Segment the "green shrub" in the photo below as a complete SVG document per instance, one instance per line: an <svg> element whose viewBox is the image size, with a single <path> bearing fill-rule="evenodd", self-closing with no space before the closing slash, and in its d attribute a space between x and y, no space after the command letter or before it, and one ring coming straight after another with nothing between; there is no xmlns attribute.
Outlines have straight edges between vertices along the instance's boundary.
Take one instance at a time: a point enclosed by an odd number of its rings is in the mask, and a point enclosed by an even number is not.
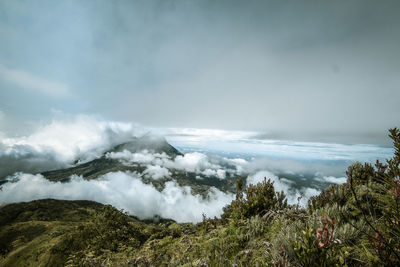
<svg viewBox="0 0 400 267"><path fill-rule="evenodd" d="M244 190L240 190L240 181L237 185L237 190L236 199L231 203L231 207L225 208L224 212L228 212L235 218L250 218L257 215L261 216L271 210L279 210L283 209L287 207L287 200L285 194L282 192L275 192L273 182L264 178L264 181L255 185L251 184Z"/></svg>
<svg viewBox="0 0 400 267"><path fill-rule="evenodd" d="M395 266L400 264L400 198L399 194L400 174L400 131L396 128L390 130L390 136L393 141L395 149L395 154L393 158L388 160L385 165L377 161L375 168L371 170L371 167L366 165L363 166L359 164L350 168L348 172L350 187L354 201L354 210L359 214L359 219L364 221L368 228L365 234L369 244L364 251L365 256L373 263L390 266Z"/></svg>
<svg viewBox="0 0 400 267"><path fill-rule="evenodd" d="M106 205L98 212L93 214L88 223L80 224L75 231L65 236L62 241L52 248L52 254L65 255L62 257L71 257L73 264L83 264L82 260L89 255L95 256L104 254L107 251L111 253L129 249L137 249L149 238L149 234L144 233L139 227L130 220L129 216L124 213L119 211L110 205Z"/></svg>
<svg viewBox="0 0 400 267"><path fill-rule="evenodd" d="M88 225L83 229L84 235L90 237L90 242L89 246L95 250L104 249L115 251L122 246L138 247L149 237L142 233L138 227L131 223L128 215L120 211L109 205L103 207L101 212L93 215Z"/></svg>

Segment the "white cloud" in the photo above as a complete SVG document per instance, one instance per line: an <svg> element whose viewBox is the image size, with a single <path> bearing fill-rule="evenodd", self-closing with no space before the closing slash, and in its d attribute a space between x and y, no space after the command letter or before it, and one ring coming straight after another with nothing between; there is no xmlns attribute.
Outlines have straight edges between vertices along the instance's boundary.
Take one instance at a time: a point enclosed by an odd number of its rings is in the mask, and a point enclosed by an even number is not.
<svg viewBox="0 0 400 267"><path fill-rule="evenodd" d="M221 179L225 179L226 177L226 171L221 169L218 169L217 172L217 177Z"/></svg>
<svg viewBox="0 0 400 267"><path fill-rule="evenodd" d="M140 130L132 124L128 123L112 122L104 121L92 116L85 116L82 115L71 118L54 120L48 124L40 126L31 133L27 135L15 137L8 137L4 134L0 134L0 167L0 178L18 171L31 172L44 171L46 170L67 167L76 160L83 162L99 157L106 151L116 145L129 140Z"/></svg>
<svg viewBox="0 0 400 267"><path fill-rule="evenodd" d="M313 188L309 187L309 188L302 189L300 192L300 195L298 192L300 191L297 191L295 196L296 198L301 196L300 202L299 204L304 207L306 206L308 201L311 197L319 195L321 192L320 190Z"/></svg>
<svg viewBox="0 0 400 267"><path fill-rule="evenodd" d="M245 173L246 172L245 168L247 168L249 164L249 162L244 159L240 158L236 158L232 159L224 158L227 162L234 165L236 169L236 173L237 175L241 175Z"/></svg>
<svg viewBox="0 0 400 267"><path fill-rule="evenodd" d="M116 144L123 142L132 137L134 132L133 125L125 123L118 123L101 121L89 116L76 116L73 120L59 121L54 121L38 129L30 135L14 138L3 138L0 142L5 148L4 154L17 153L24 153L24 150L29 150L39 154L42 153L53 153L58 160L63 161L70 161L79 156L84 156L90 158L100 155L97 152Z"/></svg>
<svg viewBox="0 0 400 267"><path fill-rule="evenodd" d="M202 169L212 167L212 165L208 160L207 156L204 154L196 152L192 153L186 153L185 155L176 157L173 163L166 163L172 165L170 166L179 169L183 169L190 172L198 172Z"/></svg>
<svg viewBox="0 0 400 267"><path fill-rule="evenodd" d="M164 154L150 153L146 150L138 153L133 153L126 151L115 153L109 153L107 156L119 159L125 164L131 164L135 162L150 164L142 174L155 179L159 179L163 177L167 177L171 175L169 170L174 169L197 173L209 177L214 177L218 179L225 179L228 172L234 175L248 174L247 185L252 184L256 184L263 181L264 177L274 182L274 187L276 191L284 191L288 199L289 204L299 204L305 206L310 197L319 194L320 190L310 187L304 187L296 188L296 182L286 178L279 178L274 170L268 170L268 165L263 162L246 161L240 158L231 159L225 158L215 158L213 159L206 155L198 152L188 153L182 156L177 156L174 160ZM312 186L313 179L310 179L310 186ZM325 179L332 179L335 177L329 177ZM293 176L297 173L290 172ZM225 167L226 163L231 167ZM216 164L217 161L221 164Z"/></svg>
<svg viewBox="0 0 400 267"><path fill-rule="evenodd" d="M144 174L156 180L159 179L172 176L168 169L165 168L158 165L148 165L143 173Z"/></svg>
<svg viewBox="0 0 400 267"><path fill-rule="evenodd" d="M108 158L120 160L121 163L128 166L134 163L144 164L165 165L171 166L174 164L171 160L171 157L167 155L167 154L163 152L161 153L152 153L146 149L142 150L143 151L133 153L126 149L121 152L109 152L105 154L106 158Z"/></svg>
<svg viewBox="0 0 400 267"><path fill-rule="evenodd" d="M327 176L323 176L325 177L316 178L316 180L317 180L330 183L335 184L342 184L347 182L347 178L345 177L341 177Z"/></svg>
<svg viewBox="0 0 400 267"><path fill-rule="evenodd" d="M207 169L203 171L202 174L208 177L212 176L216 176L216 171L211 169Z"/></svg>
<svg viewBox="0 0 400 267"><path fill-rule="evenodd" d="M282 184L279 184L279 178L274 174L268 171L260 171L252 175L249 175L247 179L247 186L251 184L255 185L256 184L261 182L264 181L265 177L267 180L269 179L274 182L277 182L278 180L278 184L279 185L275 184L275 189L276 191L280 191L282 190L281 188Z"/></svg>
<svg viewBox="0 0 400 267"><path fill-rule="evenodd" d="M215 170L211 169L207 169L203 171L200 173L208 177L212 176L216 177L220 179L225 179L226 177L226 170L220 169Z"/></svg>
<svg viewBox="0 0 400 267"><path fill-rule="evenodd" d="M48 80L43 78L27 72L23 70L15 69L8 68L0 65L0 77L4 80L8 82L16 85L19 87L36 92L53 97L60 98L66 97L71 95L70 89L68 85L59 82Z"/></svg>
<svg viewBox="0 0 400 267"><path fill-rule="evenodd" d="M204 154L196 152L192 153L187 153L183 156L179 155L173 159L164 153L151 153L146 150L139 152L133 153L127 150L120 152L110 152L106 154L106 157L120 160L122 164L129 165L134 163L149 164L153 167L148 167L147 174L156 168L159 171L163 170L174 169L202 174L208 177L213 176L220 179L225 179L227 171L217 164L211 162L211 158ZM230 162L226 160L228 159L220 158L220 162ZM164 171L163 172L163 176L160 177L170 176ZM234 173L234 170L227 170Z"/></svg>
<svg viewBox="0 0 400 267"><path fill-rule="evenodd" d="M0 203L9 203L34 200L37 199L50 198L72 200L82 199L95 201L106 204L110 204L120 209L126 210L129 214L137 216L142 219L151 218L155 215L176 220L178 222L201 222L203 212L209 217L220 216L222 212L222 208L233 200L233 194L224 193L214 188L210 190L206 199L204 199L199 195L193 195L189 187L181 187L173 182L167 182L163 191L159 192L152 185L144 184L136 174L117 172L104 175L101 179L86 181L79 177L75 177L68 183L53 183L44 178L40 175L22 174L17 175L18 181L4 184L2 193L0 196Z"/></svg>
<svg viewBox="0 0 400 267"><path fill-rule="evenodd" d="M153 162L156 158L156 154L151 153L146 150L140 151L142 152L133 153L127 150L123 150L122 152L110 152L106 154L107 159L108 158L121 160L120 161L125 164L136 163L143 163L147 164Z"/></svg>

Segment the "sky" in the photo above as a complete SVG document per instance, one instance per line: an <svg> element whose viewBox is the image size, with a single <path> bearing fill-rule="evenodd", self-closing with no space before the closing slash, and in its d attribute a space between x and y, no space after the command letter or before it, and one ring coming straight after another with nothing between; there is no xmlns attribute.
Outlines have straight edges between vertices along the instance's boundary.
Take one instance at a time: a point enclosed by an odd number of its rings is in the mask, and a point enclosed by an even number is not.
<svg viewBox="0 0 400 267"><path fill-rule="evenodd" d="M0 2L0 137L33 132L40 122L53 120L57 114L79 115L84 114L99 116L107 120L139 124L154 127L198 128L250 131L259 132L258 138L321 142L363 143L388 145L387 128L400 126L400 51L400 2L388 0L282 1L191 0L81 1L4 1Z"/></svg>

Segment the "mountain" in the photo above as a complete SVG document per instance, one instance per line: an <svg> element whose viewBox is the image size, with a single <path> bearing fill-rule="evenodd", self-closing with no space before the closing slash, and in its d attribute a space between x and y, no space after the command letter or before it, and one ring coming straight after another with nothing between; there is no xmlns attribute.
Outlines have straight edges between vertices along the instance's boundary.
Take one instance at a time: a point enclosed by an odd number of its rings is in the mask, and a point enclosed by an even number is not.
<svg viewBox="0 0 400 267"><path fill-rule="evenodd" d="M143 166L125 166L118 160L106 157L106 154L110 152L122 152L126 150L132 153L140 152L146 150L152 153L164 153L173 158L183 154L168 143L164 138L146 135L140 138L134 138L133 140L118 145L106 152L99 158L86 163L80 164L70 168L56 170L43 172L41 174L48 179L55 182L61 181L62 182L68 182L72 175L82 176L83 178L88 180L97 178L109 172L122 171L132 171L142 172L146 168Z"/></svg>
<svg viewBox="0 0 400 267"><path fill-rule="evenodd" d="M118 159L108 157L109 153L115 153L127 151L131 153L140 153L144 151L152 154L157 153L166 155L172 160L179 156L183 156L183 154L170 144L162 137L157 137L149 135L148 135L120 144L105 152L101 157L85 163L82 163L70 168L47 171L40 173L47 179L54 182L69 182L72 175L80 176L85 180L97 179L103 175L112 172L135 172L142 175L142 181L146 183L150 183L160 191L164 188L165 183L169 181L175 181L181 186L190 186L194 193L206 196L209 189L213 186L223 191L234 192L234 186L236 178L227 177L225 180L212 175L206 175L174 168L169 168L170 176L159 179L154 179L144 174L148 164L141 162L133 162L126 164Z"/></svg>
<svg viewBox="0 0 400 267"><path fill-rule="evenodd" d="M147 134L139 138L135 138L134 140L120 144L114 147L110 152L121 152L125 150L129 151L133 153L140 152L144 150L148 150L152 153L164 153L173 158L179 155L184 155L174 147L167 142L165 138L157 136L154 136Z"/></svg>

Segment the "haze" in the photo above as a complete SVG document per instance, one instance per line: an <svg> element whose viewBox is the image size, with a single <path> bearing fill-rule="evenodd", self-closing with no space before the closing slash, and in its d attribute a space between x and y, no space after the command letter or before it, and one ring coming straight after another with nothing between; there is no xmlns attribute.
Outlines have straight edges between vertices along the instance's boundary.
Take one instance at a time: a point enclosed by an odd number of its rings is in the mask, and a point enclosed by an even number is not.
<svg viewBox="0 0 400 267"><path fill-rule="evenodd" d="M399 79L400 63L400 1L211 1L102 1L0 1L0 133L6 136L34 128L38 120L51 120L55 114L95 114L112 121L134 122L153 127L209 128L231 130L256 131L261 133L259 137L266 138L353 143L388 144L387 129L400 125L400 83Z"/></svg>

